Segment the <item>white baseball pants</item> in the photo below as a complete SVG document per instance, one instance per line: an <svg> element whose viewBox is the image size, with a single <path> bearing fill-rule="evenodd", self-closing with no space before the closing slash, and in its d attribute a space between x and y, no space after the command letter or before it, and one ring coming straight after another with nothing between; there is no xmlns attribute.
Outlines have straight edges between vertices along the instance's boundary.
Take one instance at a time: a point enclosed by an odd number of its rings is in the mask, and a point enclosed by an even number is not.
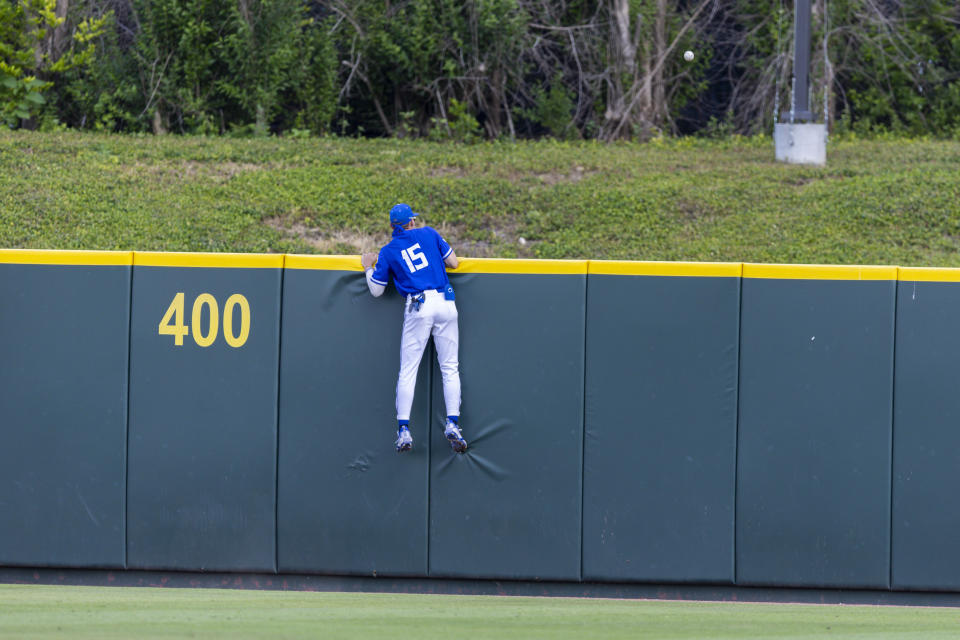
<svg viewBox="0 0 960 640"><path fill-rule="evenodd" d="M432 290L424 291L425 299L418 312L413 310L409 296L406 301L401 346L401 361L396 394L397 420L409 420L414 395L417 373L424 350L432 334L442 376L446 415L458 416L460 412L461 392L458 364L458 313L454 301L446 300L443 293Z"/></svg>

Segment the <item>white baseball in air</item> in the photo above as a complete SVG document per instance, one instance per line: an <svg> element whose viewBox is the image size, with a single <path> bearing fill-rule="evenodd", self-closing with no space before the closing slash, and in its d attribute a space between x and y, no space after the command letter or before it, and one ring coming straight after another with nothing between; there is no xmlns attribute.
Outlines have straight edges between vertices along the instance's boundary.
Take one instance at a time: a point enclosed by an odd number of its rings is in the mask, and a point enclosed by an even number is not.
<svg viewBox="0 0 960 640"><path fill-rule="evenodd" d="M689 62L693 61L695 56L693 52L689 50L687 50L683 55L684 59L688 62Z"/></svg>

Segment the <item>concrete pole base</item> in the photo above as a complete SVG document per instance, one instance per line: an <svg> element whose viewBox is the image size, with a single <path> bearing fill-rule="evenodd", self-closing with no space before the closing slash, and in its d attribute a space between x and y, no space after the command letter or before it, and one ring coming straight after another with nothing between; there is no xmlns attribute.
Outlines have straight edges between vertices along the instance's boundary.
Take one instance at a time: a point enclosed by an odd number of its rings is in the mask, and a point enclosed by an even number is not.
<svg viewBox="0 0 960 640"><path fill-rule="evenodd" d="M801 124L777 123L774 128L774 136L776 160L796 164L826 165L826 146L827 130L825 124L817 124L805 123Z"/></svg>

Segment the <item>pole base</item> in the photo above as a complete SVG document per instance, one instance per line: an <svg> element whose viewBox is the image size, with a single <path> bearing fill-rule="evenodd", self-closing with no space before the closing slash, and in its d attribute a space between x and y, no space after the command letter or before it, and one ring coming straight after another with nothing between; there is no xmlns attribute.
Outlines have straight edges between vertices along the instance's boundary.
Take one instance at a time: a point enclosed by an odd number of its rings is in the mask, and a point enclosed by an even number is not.
<svg viewBox="0 0 960 640"><path fill-rule="evenodd" d="M777 123L774 127L774 136L776 160L789 163L800 164L826 165L826 146L827 130L825 124L813 124L807 123L801 124Z"/></svg>

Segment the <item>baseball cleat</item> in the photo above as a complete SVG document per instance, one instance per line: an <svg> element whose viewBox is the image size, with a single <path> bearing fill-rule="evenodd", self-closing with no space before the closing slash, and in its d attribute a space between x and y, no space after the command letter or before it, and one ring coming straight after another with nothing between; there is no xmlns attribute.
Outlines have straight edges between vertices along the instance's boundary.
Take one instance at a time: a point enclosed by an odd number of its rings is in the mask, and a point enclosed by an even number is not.
<svg viewBox="0 0 960 640"><path fill-rule="evenodd" d="M404 452L412 450L413 440L408 428L405 427L398 431L398 436L396 442L396 448L397 452Z"/></svg>
<svg viewBox="0 0 960 640"><path fill-rule="evenodd" d="M456 453L462 453L466 451L467 447L467 443L463 437L460 430L456 424L448 421L445 428L444 434L450 443L451 446Z"/></svg>

